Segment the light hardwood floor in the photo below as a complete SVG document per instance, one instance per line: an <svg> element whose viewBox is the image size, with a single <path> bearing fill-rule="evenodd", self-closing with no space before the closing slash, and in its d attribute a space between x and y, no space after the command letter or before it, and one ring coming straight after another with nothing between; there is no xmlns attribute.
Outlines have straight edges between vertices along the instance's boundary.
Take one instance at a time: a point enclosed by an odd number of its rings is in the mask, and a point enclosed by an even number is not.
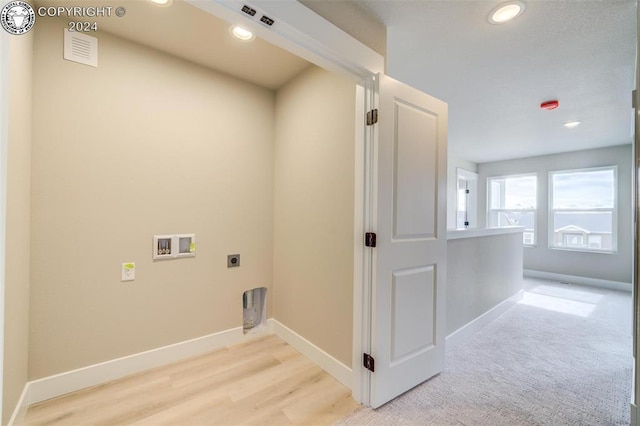
<svg viewBox="0 0 640 426"><path fill-rule="evenodd" d="M331 424L359 407L352 398L349 390L275 335L269 335L250 342L212 352L190 359L134 375L102 385L79 391L31 406L28 410L25 424L30 425L236 425L242 424L273 425L299 424L312 425Z"/></svg>

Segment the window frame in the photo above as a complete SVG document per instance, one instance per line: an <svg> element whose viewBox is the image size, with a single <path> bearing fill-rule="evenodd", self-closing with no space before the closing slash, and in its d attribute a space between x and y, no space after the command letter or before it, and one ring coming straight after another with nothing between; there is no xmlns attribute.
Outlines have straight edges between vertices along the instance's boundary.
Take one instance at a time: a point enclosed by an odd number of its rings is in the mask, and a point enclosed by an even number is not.
<svg viewBox="0 0 640 426"><path fill-rule="evenodd" d="M551 250L606 254L617 254L618 248L618 165L603 166L575 169L570 169L550 171L548 173L548 247ZM565 174L587 172L602 171L605 170L612 170L614 179L613 198L613 208L573 209L554 209L554 201L553 180L554 174ZM612 212L612 250L605 250L601 248L595 249L589 247L589 237L586 238L587 242L586 247L574 247L556 246L554 235L555 231L554 212L599 212Z"/></svg>
<svg viewBox="0 0 640 426"><path fill-rule="evenodd" d="M524 235L527 231L523 232L523 247L536 248L538 241L538 225L539 183L538 172L530 172L528 173L523 173L504 175L491 176L487 177L486 186L487 186L486 207L486 226L491 228L491 212L498 212L533 213L534 219L533 240L533 244L526 244L524 241ZM535 209L508 209L504 208L496 209L491 209L492 193L491 185L493 180L515 178L521 178L523 177L535 177L536 187L536 193L535 195L536 205Z"/></svg>

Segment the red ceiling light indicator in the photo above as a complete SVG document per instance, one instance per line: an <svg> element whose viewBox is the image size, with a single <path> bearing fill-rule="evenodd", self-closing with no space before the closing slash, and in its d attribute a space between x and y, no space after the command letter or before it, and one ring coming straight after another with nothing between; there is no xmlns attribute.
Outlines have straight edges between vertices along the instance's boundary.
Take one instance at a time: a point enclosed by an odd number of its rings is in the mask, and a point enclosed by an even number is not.
<svg viewBox="0 0 640 426"><path fill-rule="evenodd" d="M553 110L557 108L558 108L559 104L558 100L549 100L551 101L546 101L540 104L540 108L546 110Z"/></svg>

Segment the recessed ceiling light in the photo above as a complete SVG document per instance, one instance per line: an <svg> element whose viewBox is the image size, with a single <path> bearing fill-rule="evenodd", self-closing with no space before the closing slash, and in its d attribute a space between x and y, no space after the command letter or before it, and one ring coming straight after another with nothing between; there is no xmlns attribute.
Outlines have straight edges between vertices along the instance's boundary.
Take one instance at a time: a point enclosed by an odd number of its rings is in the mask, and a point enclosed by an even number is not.
<svg viewBox="0 0 640 426"><path fill-rule="evenodd" d="M578 126L582 122L578 121L572 121L564 124L565 127L569 128L573 128Z"/></svg>
<svg viewBox="0 0 640 426"><path fill-rule="evenodd" d="M229 28L231 34L236 38L242 41L250 41L254 39L255 35L250 31L244 28L239 26L234 25Z"/></svg>
<svg viewBox="0 0 640 426"><path fill-rule="evenodd" d="M501 24L512 20L521 15L524 11L526 6L522 1L514 0L499 5L492 10L489 15L489 22L493 24Z"/></svg>
<svg viewBox="0 0 640 426"><path fill-rule="evenodd" d="M173 0L147 0L149 1L155 5L158 6L167 7L172 5L173 4Z"/></svg>

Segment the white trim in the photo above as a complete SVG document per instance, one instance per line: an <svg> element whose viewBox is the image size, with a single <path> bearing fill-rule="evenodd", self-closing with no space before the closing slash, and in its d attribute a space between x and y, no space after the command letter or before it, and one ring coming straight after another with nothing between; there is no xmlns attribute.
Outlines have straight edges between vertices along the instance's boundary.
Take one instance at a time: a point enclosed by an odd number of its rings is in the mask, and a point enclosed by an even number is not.
<svg viewBox="0 0 640 426"><path fill-rule="evenodd" d="M542 271L524 269L523 274L526 277L535 278L584 285L594 287L627 292L631 292L632 287L631 283L622 282L600 279L578 276L561 274Z"/></svg>
<svg viewBox="0 0 640 426"><path fill-rule="evenodd" d="M363 82L356 86L356 110L355 131L356 135L355 150L354 191L355 196L354 203L354 228L353 297L353 311L352 366L359 366L361 361L362 345L362 337L364 332L363 315L363 308L364 302L363 298L365 250L363 242L365 223L365 196L364 192L365 184L365 98L366 89ZM352 368L352 398L359 403L363 403L363 373L362 368Z"/></svg>
<svg viewBox="0 0 640 426"><path fill-rule="evenodd" d="M93 365L32 381L27 384L28 390L25 402L30 405L71 392L104 383L153 368L178 361L226 346L233 345L254 339L270 331L269 321L263 333L243 333L242 326L232 329L174 344L135 354Z"/></svg>
<svg viewBox="0 0 640 426"><path fill-rule="evenodd" d="M274 333L351 390L353 378L352 369L281 323L274 319L269 319L266 326L260 332L243 334L242 327L236 328L116 359L28 382L16 407L9 425L18 425L22 423L28 406L72 392L118 379L129 375L165 365L214 350L252 340L267 333Z"/></svg>
<svg viewBox="0 0 640 426"><path fill-rule="evenodd" d="M306 357L343 384L348 388L352 390L353 376L352 369L341 362L297 333L273 318L268 320L275 334L304 355Z"/></svg>
<svg viewBox="0 0 640 426"><path fill-rule="evenodd" d="M446 337L446 350L449 351L457 347L465 342L474 334L497 318L520 301L523 297L524 291L520 290L519 292L498 304L486 312L455 331Z"/></svg>
<svg viewBox="0 0 640 426"><path fill-rule="evenodd" d="M483 228L454 229L447 230L447 240L462 239L464 238L481 237L524 232L525 227L521 226L507 226L503 227Z"/></svg>
<svg viewBox="0 0 640 426"><path fill-rule="evenodd" d="M8 408L3 406L4 397L3 393L4 387L4 348L5 310L4 306L5 282L5 265L6 257L5 253L6 237L6 208L7 174L8 164L7 160L8 144L8 127L9 123L8 102L8 96L9 80L8 76L9 68L9 49L10 37L6 31L0 31L0 424L3 417L3 410ZM0 5L4 6L6 1L2 0Z"/></svg>
<svg viewBox="0 0 640 426"><path fill-rule="evenodd" d="M359 314L358 318L354 317L354 321L353 378L352 394L356 397L356 401L365 406L370 406L371 388L371 373L362 366L362 354L371 352L371 345L373 285L376 275L375 265L377 260L377 251L363 248L363 256L361 265L362 281L354 285L354 315ZM363 115L362 125L364 134L363 147L363 197L363 203L361 237L367 232L375 230L377 226L377 210L375 206L377 202L377 181L375 177L377 160L377 135L376 126L366 126ZM364 111L370 111L379 107L379 84L380 76L370 76L362 82L364 90Z"/></svg>
<svg viewBox="0 0 640 426"><path fill-rule="evenodd" d="M638 36L636 47L635 75L636 83L634 94L634 120L632 120L632 134L634 134L632 149L632 206L632 215L634 228L633 235L633 261L632 292L634 304L633 330L633 352L634 356L631 394L630 417L632 426L640 426L640 422L637 403L640 383L640 327L637 326L640 314L638 310L640 303L640 276L640 218L637 211L640 206L639 189L638 185L640 161L640 93L640 36ZM640 7L638 7L636 22L638 33L640 35Z"/></svg>
<svg viewBox="0 0 640 426"><path fill-rule="evenodd" d="M24 422L29 405L28 400L29 389L30 387L28 382L25 386L7 426L21 425L25 423Z"/></svg>
<svg viewBox="0 0 640 426"><path fill-rule="evenodd" d="M461 167L456 167L456 174L458 177L462 177L466 180L471 181L475 180L476 182L478 179L478 173L470 171Z"/></svg>

